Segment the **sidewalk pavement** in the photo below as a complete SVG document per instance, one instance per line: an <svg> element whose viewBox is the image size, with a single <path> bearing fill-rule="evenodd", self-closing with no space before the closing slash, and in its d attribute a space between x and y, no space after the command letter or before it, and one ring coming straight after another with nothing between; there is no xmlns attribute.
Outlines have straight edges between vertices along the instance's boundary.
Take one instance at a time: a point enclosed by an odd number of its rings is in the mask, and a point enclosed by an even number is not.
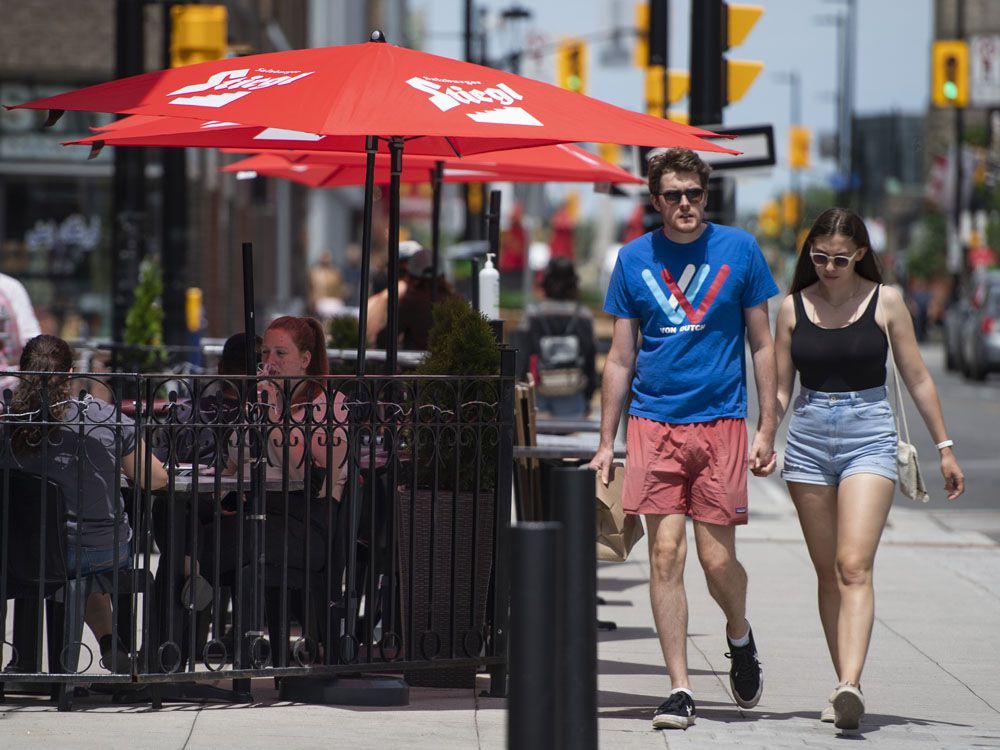
<svg viewBox="0 0 1000 750"><path fill-rule="evenodd" d="M863 686L869 711L857 736L838 735L832 725L819 723L818 715L835 683L815 607L815 580L792 506L780 482L750 478L752 520L738 532L738 551L750 577L750 614L765 673L764 695L756 710L740 710L730 699L722 615L709 596L691 543L686 575L690 613L689 661L698 711L697 724L686 731L655 731L650 728L652 709L662 701L669 687L648 604L648 562L643 541L627 563L602 565L599 571L600 619L617 621L618 630L599 635L599 729L602 748L829 748L860 739L870 748L1000 748L1000 662L996 645L1000 620L1000 545L976 531L952 531L897 496L876 564L876 621ZM58 714L52 704L11 699L0 707L0 745L12 748L206 748L397 748L438 750L505 747L505 701L478 695L488 685L485 676L476 691L412 689L410 706L392 710L299 705L279 702L271 681L256 681L254 706L166 705L161 711L80 701L72 714Z"/></svg>

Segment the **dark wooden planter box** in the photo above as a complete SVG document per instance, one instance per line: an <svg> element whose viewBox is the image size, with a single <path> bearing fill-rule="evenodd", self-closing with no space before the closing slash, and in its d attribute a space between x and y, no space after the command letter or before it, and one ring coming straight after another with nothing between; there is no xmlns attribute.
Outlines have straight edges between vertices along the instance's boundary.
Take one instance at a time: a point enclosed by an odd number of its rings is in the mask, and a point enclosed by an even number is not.
<svg viewBox="0 0 1000 750"><path fill-rule="evenodd" d="M496 493L494 489L480 491L476 496L470 491L438 490L436 498L430 489L399 487L399 539L403 635L406 660L435 661L476 658L482 653L487 600L493 563L493 545ZM443 663L437 667L407 672L404 679L413 686L474 688L476 670L472 667L450 668Z"/></svg>

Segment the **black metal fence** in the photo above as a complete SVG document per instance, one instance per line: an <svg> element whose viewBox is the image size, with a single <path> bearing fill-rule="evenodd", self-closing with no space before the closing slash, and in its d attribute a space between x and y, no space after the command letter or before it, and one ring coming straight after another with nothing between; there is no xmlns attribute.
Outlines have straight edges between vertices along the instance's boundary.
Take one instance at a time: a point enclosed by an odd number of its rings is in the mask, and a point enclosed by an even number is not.
<svg viewBox="0 0 1000 750"><path fill-rule="evenodd" d="M2 393L0 415L0 623L12 623L13 636L0 643L0 698L5 682L51 682L63 708L70 708L73 686L79 683L164 683L232 678L239 693L247 695L251 678L374 672L406 673L410 684L472 684L476 671L487 668L498 695L505 691L508 571L503 533L509 523L513 440L513 351L503 353L500 377L328 377L299 381L275 378L13 374L19 385Z"/></svg>

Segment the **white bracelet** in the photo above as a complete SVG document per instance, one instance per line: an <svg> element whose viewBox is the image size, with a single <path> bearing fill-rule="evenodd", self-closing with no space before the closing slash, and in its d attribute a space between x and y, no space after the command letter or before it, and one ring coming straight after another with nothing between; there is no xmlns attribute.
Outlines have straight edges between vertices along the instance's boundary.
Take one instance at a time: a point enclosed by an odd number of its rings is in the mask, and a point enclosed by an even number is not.
<svg viewBox="0 0 1000 750"><path fill-rule="evenodd" d="M936 444L936 448L940 451L946 448L954 446L954 441L950 439L947 439Z"/></svg>

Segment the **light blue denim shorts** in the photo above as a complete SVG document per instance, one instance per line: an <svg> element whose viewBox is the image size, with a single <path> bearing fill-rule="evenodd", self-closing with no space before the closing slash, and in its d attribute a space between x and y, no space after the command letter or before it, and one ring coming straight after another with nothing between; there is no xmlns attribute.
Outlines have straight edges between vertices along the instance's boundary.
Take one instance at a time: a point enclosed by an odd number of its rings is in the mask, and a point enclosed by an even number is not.
<svg viewBox="0 0 1000 750"><path fill-rule="evenodd" d="M897 435L892 409L888 402L885 386L853 392L828 393L802 388L794 403L781 475L785 481L834 486L846 477L857 474L873 474L897 481Z"/></svg>

